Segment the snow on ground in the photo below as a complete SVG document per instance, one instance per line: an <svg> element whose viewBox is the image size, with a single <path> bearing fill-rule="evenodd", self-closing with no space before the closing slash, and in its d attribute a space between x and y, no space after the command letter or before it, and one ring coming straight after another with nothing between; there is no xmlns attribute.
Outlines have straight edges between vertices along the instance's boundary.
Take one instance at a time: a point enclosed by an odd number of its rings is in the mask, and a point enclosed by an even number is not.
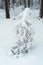
<svg viewBox="0 0 43 65"><path fill-rule="evenodd" d="M0 65L43 65L43 19L40 19L38 16L39 10L32 10L27 8L27 9L24 10L23 13L16 17L19 17L15 20L17 21L11 19L9 20L8 18L8 20L2 17L0 17ZM16 38L14 32L15 28L14 30L15 24L19 22L20 19L21 23L24 19L24 18L28 20L28 21L32 23L33 29L34 27L35 33L33 43L33 47L34 45L33 49L29 52L29 54L17 59L17 58L12 57L14 56L10 56L8 55L10 51L9 51L13 44L14 43L15 43ZM1 13L0 14L1 16L2 11L0 10ZM21 16L21 20L20 18ZM22 16L23 16L23 17L22 18ZM3 19L2 20L2 18L3 18Z"/></svg>

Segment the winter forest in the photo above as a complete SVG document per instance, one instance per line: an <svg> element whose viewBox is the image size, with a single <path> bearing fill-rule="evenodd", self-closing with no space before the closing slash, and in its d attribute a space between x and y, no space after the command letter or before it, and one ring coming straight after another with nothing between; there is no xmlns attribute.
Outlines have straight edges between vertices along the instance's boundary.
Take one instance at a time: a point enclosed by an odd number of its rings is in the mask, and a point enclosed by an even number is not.
<svg viewBox="0 0 43 65"><path fill-rule="evenodd" d="M0 65L43 65L43 0L0 0Z"/></svg>

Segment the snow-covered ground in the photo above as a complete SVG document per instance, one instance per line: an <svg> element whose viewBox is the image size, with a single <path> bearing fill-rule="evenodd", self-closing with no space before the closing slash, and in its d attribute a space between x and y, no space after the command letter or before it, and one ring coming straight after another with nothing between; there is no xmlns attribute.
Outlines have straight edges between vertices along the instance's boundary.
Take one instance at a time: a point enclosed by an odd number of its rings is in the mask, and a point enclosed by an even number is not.
<svg viewBox="0 0 43 65"><path fill-rule="evenodd" d="M0 10L0 65L43 65L43 19L41 19L37 16L39 16L39 10L33 10L26 8L22 13L17 16L16 20L9 19L5 19L4 14L2 10ZM14 31L15 29L14 28L19 21L21 21L21 23L24 19L24 18L28 20L32 25L35 32L34 37L33 43L33 47L31 51L26 55L22 57L17 59L18 58L14 58L14 57L9 55L10 51L10 49L15 42L16 38L15 37ZM15 12L14 11L14 13L15 13Z"/></svg>

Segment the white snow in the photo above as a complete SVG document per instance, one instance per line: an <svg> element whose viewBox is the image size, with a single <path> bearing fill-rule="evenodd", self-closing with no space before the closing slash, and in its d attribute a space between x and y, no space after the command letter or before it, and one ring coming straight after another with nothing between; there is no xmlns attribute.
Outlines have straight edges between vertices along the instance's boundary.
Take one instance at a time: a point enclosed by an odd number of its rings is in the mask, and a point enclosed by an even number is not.
<svg viewBox="0 0 43 65"><path fill-rule="evenodd" d="M27 8L21 14L18 15L17 16L16 20L13 20L13 19L5 19L5 17L4 17L4 13L2 14L2 11L0 10L0 15L1 17L0 17L0 65L43 65L43 19L41 19L38 16L39 15L39 10L32 10ZM18 24L18 22L22 22L23 21L24 22L24 18L27 19L32 24L33 28L35 30L35 34L34 34L33 47L32 50L26 55L20 58L14 58L14 56L11 56L9 54L10 53L10 49L12 47L13 43L15 43L16 38L14 32L15 29L14 29L17 23ZM2 15L2 16L1 15Z"/></svg>

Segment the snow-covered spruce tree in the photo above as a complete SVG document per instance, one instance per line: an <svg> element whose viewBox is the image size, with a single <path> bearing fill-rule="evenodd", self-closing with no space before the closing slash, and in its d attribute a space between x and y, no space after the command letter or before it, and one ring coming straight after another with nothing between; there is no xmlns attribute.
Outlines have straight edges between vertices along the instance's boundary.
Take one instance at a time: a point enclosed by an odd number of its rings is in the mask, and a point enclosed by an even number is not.
<svg viewBox="0 0 43 65"><path fill-rule="evenodd" d="M11 50L12 54L15 55L19 56L19 55L28 53L29 49L31 49L32 45L33 35L31 27L31 24L29 23L25 20L24 24L21 23L17 24L16 29L15 27L16 31L16 36L17 38L16 45L13 46Z"/></svg>

